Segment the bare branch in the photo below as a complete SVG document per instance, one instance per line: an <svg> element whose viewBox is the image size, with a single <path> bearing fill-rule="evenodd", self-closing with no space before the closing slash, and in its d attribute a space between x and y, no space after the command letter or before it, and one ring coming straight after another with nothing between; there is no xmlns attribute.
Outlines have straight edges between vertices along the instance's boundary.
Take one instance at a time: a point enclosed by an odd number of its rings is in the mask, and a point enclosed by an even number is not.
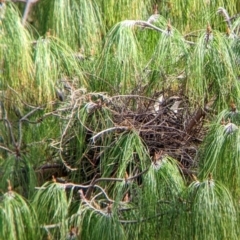
<svg viewBox="0 0 240 240"><path fill-rule="evenodd" d="M96 139L102 135L108 132L114 131L117 130L125 130L125 131L129 130L129 127L122 127L118 126L120 127L114 127L106 129L98 133L91 138L94 144L96 140Z"/></svg>

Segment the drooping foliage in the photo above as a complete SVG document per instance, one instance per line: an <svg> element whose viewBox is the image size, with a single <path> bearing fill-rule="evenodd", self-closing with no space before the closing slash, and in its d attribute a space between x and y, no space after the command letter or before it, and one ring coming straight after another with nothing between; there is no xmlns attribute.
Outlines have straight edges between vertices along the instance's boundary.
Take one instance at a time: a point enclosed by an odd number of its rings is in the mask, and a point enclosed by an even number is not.
<svg viewBox="0 0 240 240"><path fill-rule="evenodd" d="M173 0L169 1L137 0L53 0L17 1L0 1L0 190L0 239L181 239L239 239L239 198L240 194L239 147L239 134L240 18L239 1L189 1Z"/></svg>

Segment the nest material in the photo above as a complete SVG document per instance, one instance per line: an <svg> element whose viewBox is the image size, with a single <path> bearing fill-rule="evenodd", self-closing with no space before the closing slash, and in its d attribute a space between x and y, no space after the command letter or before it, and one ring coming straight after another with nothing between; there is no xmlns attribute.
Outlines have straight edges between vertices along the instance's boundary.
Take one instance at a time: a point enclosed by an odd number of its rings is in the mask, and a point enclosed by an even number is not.
<svg viewBox="0 0 240 240"><path fill-rule="evenodd" d="M117 97L112 100L111 107L114 111L114 121L117 126L125 126L129 128L133 128L137 130L148 148L151 156L153 156L157 152L161 152L170 156L178 160L182 164L184 168L189 168L194 166L194 159L197 151L197 147L201 141L204 113L202 110L199 117L194 112L189 110L189 104L186 98L175 96L164 99L162 95L155 100L139 96L133 96Z"/></svg>
<svg viewBox="0 0 240 240"><path fill-rule="evenodd" d="M101 111L105 108L111 112L111 120L114 125L111 129L99 130L103 132L96 132L93 126L84 125L87 131L86 142L90 144L87 152L82 157L87 159L80 161L86 163L85 172L91 175L95 172L98 164L100 153L100 149L95 145L97 137L112 131L127 131L133 129L138 132L146 146L153 161L157 152L171 157L178 160L184 172L188 174L196 167L195 157L202 137L204 136L203 121L205 113L201 108L197 109L191 109L188 100L185 96L165 96L162 94L157 94L152 98L139 95L120 95L110 97L103 93L99 94L83 93L77 98L69 97L75 103L70 105L71 113L69 118L69 122L72 118L72 124L67 123L61 143L62 152L61 157L63 161L70 170L76 161L76 157L70 143L72 138L72 126L75 122L73 116L75 116L74 112L77 111L84 105L90 118L97 111ZM69 148L72 154L64 154L69 152ZM65 110L63 113L66 114Z"/></svg>

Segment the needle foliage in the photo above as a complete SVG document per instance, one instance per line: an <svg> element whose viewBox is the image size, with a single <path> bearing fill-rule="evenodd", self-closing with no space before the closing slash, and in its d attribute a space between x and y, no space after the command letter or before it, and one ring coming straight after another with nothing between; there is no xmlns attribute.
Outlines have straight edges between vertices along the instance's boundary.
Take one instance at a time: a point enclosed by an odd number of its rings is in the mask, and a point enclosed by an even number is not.
<svg viewBox="0 0 240 240"><path fill-rule="evenodd" d="M240 127L239 103L240 95L240 28L239 1L215 0L191 1L172 0L168 1L152 0L40 0L32 1L6 0L0 2L0 214L0 239L54 239L65 240L82 239L86 240L101 239L111 240L126 239L163 239L236 240L239 235L240 159L239 155Z"/></svg>

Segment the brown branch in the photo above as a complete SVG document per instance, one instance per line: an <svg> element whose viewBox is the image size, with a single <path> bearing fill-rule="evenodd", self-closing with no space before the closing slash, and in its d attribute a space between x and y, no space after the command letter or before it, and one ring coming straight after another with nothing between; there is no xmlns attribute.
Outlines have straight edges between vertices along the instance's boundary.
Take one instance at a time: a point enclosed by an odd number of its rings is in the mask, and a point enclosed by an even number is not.
<svg viewBox="0 0 240 240"><path fill-rule="evenodd" d="M127 224L137 224L135 223L139 224L139 223L148 221L152 219L160 217L166 215L170 213L172 213L172 211L169 211L169 212L157 214L153 216L150 217L137 220L119 220L120 223Z"/></svg>
<svg viewBox="0 0 240 240"><path fill-rule="evenodd" d="M36 170L36 172L44 170L53 169L61 168L64 166L61 164L48 164L44 165L40 167Z"/></svg>
<svg viewBox="0 0 240 240"><path fill-rule="evenodd" d="M205 115L205 111L201 108L199 108L194 115L188 122L186 128L186 130L185 128L187 134L190 134L194 126L195 126L199 123L200 119L204 117Z"/></svg>

